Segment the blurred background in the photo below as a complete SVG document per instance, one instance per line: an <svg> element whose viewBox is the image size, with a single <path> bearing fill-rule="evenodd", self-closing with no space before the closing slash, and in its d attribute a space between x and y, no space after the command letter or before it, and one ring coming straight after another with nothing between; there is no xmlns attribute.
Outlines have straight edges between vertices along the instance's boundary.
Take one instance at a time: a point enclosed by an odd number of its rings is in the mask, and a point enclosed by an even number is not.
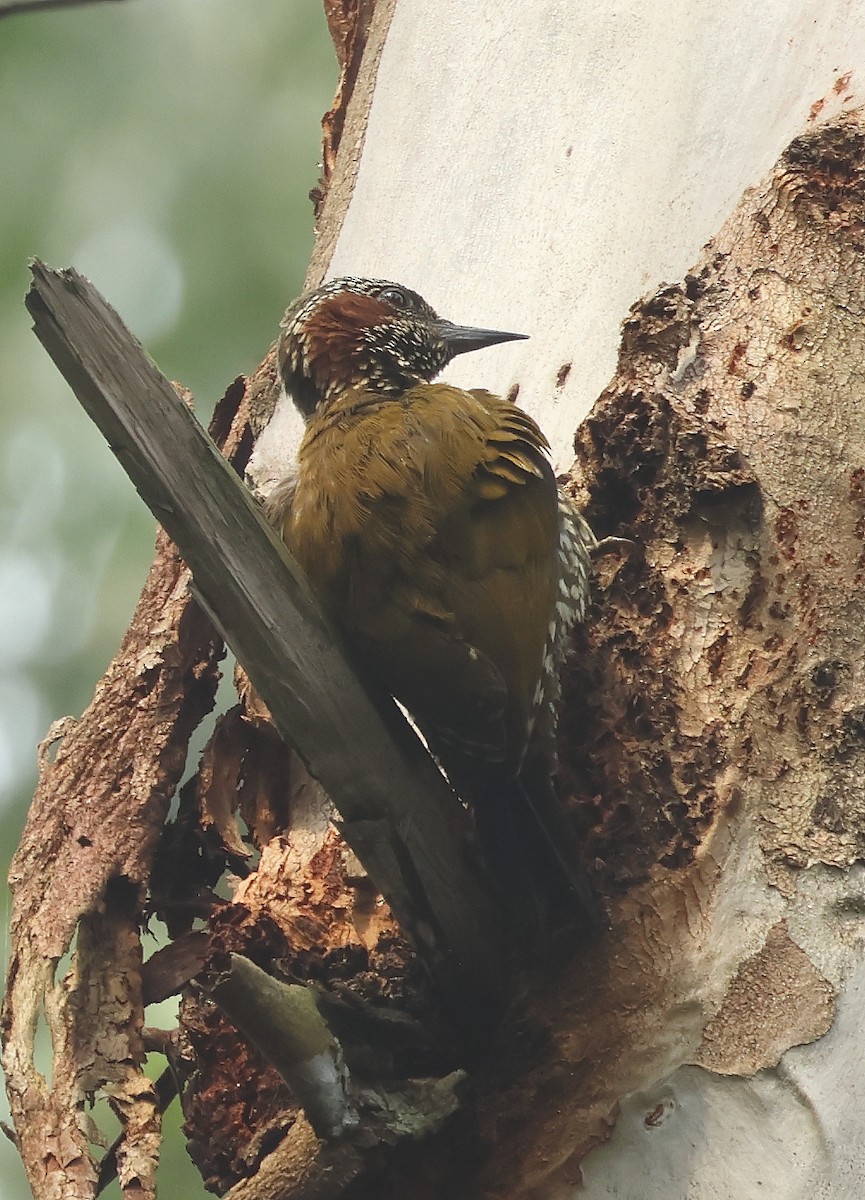
<svg viewBox="0 0 865 1200"><path fill-rule="evenodd" d="M312 242L312 208L307 195L319 177L320 119L331 103L338 72L321 5L313 0L131 0L0 19L0 685L0 853L4 884L2 895L3 959L8 951L8 894L4 883L35 782L35 748L55 718L82 711L126 628L152 556L155 523L33 335L23 299L29 280L27 257L38 256L54 267L73 265L94 280L169 378L191 387L202 421L235 375L253 370L273 339L284 306L300 290ZM160 1171L160 1200L190 1200L206 1194L181 1145L176 1102ZM22 1200L30 1194L16 1152L0 1135L0 1200Z"/></svg>

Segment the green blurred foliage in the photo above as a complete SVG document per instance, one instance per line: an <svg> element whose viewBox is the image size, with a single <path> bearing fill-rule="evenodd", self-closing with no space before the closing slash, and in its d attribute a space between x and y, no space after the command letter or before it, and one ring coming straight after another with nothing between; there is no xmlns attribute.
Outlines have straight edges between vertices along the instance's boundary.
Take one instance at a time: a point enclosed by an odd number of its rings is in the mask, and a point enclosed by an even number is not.
<svg viewBox="0 0 865 1200"><path fill-rule="evenodd" d="M73 264L90 276L139 336L166 374L192 388L202 420L235 375L253 369L273 339L280 313L301 286L312 240L312 212L307 192L318 182L321 115L329 106L338 73L321 8L315 0L133 0L0 20L0 541L0 856L5 876L35 783L35 746L55 718L82 710L123 635L152 555L154 522L34 337L23 302L31 254L59 267ZM161 1200L205 1194L176 1136L167 1149L160 1175ZM0 1200L29 1195L16 1154L0 1136Z"/></svg>

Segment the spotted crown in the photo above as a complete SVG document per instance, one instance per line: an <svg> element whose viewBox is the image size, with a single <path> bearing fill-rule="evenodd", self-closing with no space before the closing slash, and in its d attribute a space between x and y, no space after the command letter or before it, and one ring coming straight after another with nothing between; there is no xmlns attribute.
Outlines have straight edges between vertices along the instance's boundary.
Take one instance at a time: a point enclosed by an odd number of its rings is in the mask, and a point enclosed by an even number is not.
<svg viewBox="0 0 865 1200"><path fill-rule="evenodd" d="M418 383L431 381L455 354L441 335L443 324L435 310L415 292L391 281L347 276L333 280L299 298L284 314L277 357L283 385L308 418L318 405L351 386L382 395L397 395Z"/></svg>

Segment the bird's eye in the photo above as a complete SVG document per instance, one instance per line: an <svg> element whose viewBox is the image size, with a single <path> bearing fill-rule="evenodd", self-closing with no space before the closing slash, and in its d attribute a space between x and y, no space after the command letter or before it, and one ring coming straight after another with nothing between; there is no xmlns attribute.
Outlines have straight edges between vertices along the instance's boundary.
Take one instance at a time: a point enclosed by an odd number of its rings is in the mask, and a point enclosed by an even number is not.
<svg viewBox="0 0 865 1200"><path fill-rule="evenodd" d="M408 298L405 291L397 287L385 287L379 291L378 295L380 299L398 309L403 309L408 307Z"/></svg>

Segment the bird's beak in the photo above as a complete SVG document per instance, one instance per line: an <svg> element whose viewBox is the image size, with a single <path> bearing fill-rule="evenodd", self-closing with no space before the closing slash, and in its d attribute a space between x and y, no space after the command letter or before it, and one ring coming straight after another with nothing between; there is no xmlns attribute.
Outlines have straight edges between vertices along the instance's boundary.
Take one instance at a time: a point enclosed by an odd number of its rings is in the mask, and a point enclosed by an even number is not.
<svg viewBox="0 0 865 1200"><path fill-rule="evenodd" d="M434 326L438 336L448 349L450 357L508 341L525 339L529 335L456 325L448 321L441 320Z"/></svg>

